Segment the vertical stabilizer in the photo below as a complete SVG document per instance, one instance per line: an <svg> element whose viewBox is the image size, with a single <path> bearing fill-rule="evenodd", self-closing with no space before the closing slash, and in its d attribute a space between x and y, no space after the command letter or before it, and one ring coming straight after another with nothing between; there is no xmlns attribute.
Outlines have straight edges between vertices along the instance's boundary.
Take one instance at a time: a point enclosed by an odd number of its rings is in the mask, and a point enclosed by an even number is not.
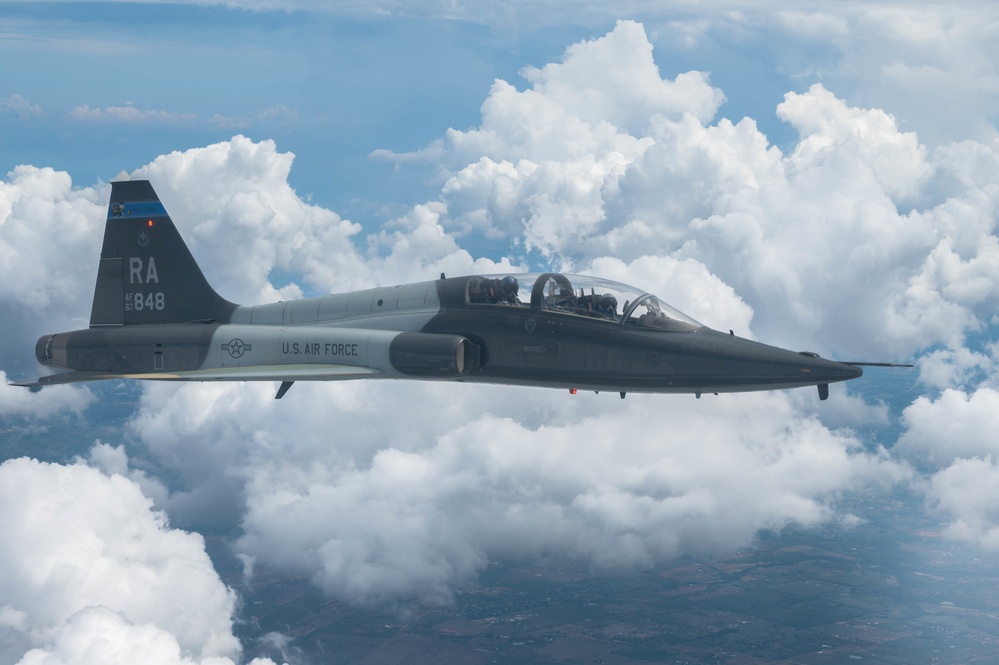
<svg viewBox="0 0 999 665"><path fill-rule="evenodd" d="M219 296L210 286L149 182L139 181L113 182L90 323L91 327L124 325L180 323L199 321L228 322L235 305Z"/></svg>

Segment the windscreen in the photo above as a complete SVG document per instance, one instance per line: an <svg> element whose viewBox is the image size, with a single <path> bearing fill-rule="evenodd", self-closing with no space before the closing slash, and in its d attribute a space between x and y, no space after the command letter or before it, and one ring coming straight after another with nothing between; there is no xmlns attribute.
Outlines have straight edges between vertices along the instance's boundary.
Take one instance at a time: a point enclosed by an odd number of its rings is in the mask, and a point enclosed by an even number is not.
<svg viewBox="0 0 999 665"><path fill-rule="evenodd" d="M526 307L608 321L623 326L664 331L693 330L703 325L654 296L633 287L597 277L556 273L519 273L521 274L472 276L468 281L467 302L471 304L487 304Z"/></svg>

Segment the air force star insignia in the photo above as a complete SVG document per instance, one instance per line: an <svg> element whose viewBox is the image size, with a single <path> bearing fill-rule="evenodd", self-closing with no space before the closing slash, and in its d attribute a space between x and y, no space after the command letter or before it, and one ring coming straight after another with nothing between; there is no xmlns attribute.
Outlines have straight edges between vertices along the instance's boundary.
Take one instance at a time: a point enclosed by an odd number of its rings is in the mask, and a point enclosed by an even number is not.
<svg viewBox="0 0 999 665"><path fill-rule="evenodd" d="M240 338L234 338L229 343L221 345L221 349L229 354L233 358L238 358L242 357L244 353L252 350L252 345L244 343Z"/></svg>

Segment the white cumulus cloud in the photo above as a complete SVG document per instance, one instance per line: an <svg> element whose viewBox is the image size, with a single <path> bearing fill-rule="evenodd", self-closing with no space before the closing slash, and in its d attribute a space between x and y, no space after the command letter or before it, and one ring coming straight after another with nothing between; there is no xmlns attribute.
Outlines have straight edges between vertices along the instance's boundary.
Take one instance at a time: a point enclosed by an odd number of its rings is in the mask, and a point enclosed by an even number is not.
<svg viewBox="0 0 999 665"><path fill-rule="evenodd" d="M4 534L0 548L0 648L6 662L12 662L30 646L40 650L25 655L25 663L92 662L102 653L113 655L107 662L125 662L123 654L134 654L145 645L165 649L162 661L156 661L157 652L149 652L149 662L182 662L172 657L185 653L184 658L237 657L241 647L231 631L236 595L220 581L204 549L201 536L168 528L164 514L151 510L151 503L133 482L119 475L108 476L84 464L58 465L19 457L0 464L0 529Z"/></svg>
<svg viewBox="0 0 999 665"><path fill-rule="evenodd" d="M904 411L903 419L906 429L895 446L895 450L918 461L927 462L938 468L946 467L958 459L975 457L979 458L992 457L999 459L999 399L999 391L990 387L982 387L969 394L959 390L951 389L944 390L938 398L919 397Z"/></svg>
<svg viewBox="0 0 999 665"><path fill-rule="evenodd" d="M996 280L989 278L997 265L995 145L971 142L926 149L915 132L901 130L895 117L881 109L852 106L818 83L802 93L788 93L775 111L800 137L786 153L771 144L752 119L714 119L722 96L703 76L688 75L693 94L681 94L651 61L651 45L640 23L622 21L605 37L573 45L560 62L521 72L531 85L521 92L505 81L496 81L483 104L481 124L466 131L455 130L420 154L446 165L449 174L440 192L439 226L459 237L474 233L501 240L553 267L582 270L607 255L629 263L648 255L696 261L729 285L755 313L753 328L758 337L791 347L807 341L819 351L853 359L905 357L937 344L957 348L990 321L996 305Z"/></svg>
<svg viewBox="0 0 999 665"><path fill-rule="evenodd" d="M0 317L4 322L4 334L0 340L0 359L6 372L14 378L26 378L16 375L35 371L34 342L43 334L85 327L90 315L89 308L96 276L96 261L99 256L109 189L102 185L78 190L74 189L69 174L49 168L17 166L0 183Z"/></svg>
<svg viewBox="0 0 999 665"><path fill-rule="evenodd" d="M945 530L946 535L952 538L971 542L991 551L999 551L999 511L996 500L999 495L999 469L994 457L960 459L932 477L927 496L930 506L951 519Z"/></svg>
<svg viewBox="0 0 999 665"><path fill-rule="evenodd" d="M299 384L280 402L273 400L273 385L166 386L147 393L133 427L156 459L196 485L228 486L234 501L245 501L244 533L236 549L253 560L310 577L331 595L356 602L384 602L414 595L441 602L473 579L491 557L535 555L551 551L588 560L598 567L646 566L684 554L717 552L751 543L756 530L835 519L835 496L845 490L891 485L908 479L909 470L878 452L865 452L855 438L797 413L784 394L733 396L695 402L692 397L664 401L661 397L568 396L563 392L495 387L376 382L363 384ZM171 496L193 512L218 509L218 496Z"/></svg>

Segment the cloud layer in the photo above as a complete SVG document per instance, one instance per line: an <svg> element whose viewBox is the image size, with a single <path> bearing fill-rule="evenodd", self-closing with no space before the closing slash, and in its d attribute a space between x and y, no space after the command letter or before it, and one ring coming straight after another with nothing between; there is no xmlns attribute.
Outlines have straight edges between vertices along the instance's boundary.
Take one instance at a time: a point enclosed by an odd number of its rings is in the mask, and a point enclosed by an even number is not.
<svg viewBox="0 0 999 665"><path fill-rule="evenodd" d="M820 409L805 391L710 398L592 395L497 387L401 383L299 384L279 403L270 384L149 385L127 429L171 486L130 470L125 454L97 448L89 463L65 467L15 459L0 468L66 490L52 498L23 487L6 498L11 529L34 528L15 521L61 499L50 542L36 545L58 571L62 552L104 542L96 567L132 579L120 552L131 551L158 596L147 606L82 579L59 577L51 599L0 608L0 622L36 662L66 662L61 653L98 629L128 640L157 640L183 658L232 657L230 593L216 581L196 536L169 529L139 489L183 527L239 524L238 554L309 577L330 595L365 604L414 597L444 602L492 558L559 552L605 567L646 566L681 555L717 552L749 544L758 530L856 518L838 510L837 497L860 489L924 488L928 507L946 517L949 535L997 548L994 351L999 153L994 143L969 141L929 148L883 109L853 107L821 84L786 96L775 112L798 136L786 151L774 146L752 120L717 118L724 94L704 71L662 77L643 25L622 20L605 37L572 45L559 63L523 70L524 89L498 79L483 102L481 123L409 155L380 154L401 164L428 159L443 172L440 194L373 231L302 199L287 182L293 155L244 137L160 157L126 176L150 178L213 283L227 298L248 303L477 271L489 272L542 264L589 272L646 288L714 327L853 360L919 358L927 392L905 410L900 441L871 442L836 424L882 422L876 395L857 396L840 387ZM73 188L67 173L21 166L0 185L0 311L14 332L0 343L2 366L30 368L30 350L42 324L57 329L85 326L108 187ZM88 399L76 388L35 394L0 391L0 412L20 417L82 409ZM171 612L171 574L192 565L191 591L200 603ZM98 508L116 499L118 520L132 528L110 533ZM28 577L0 580L15 598L35 597ZM505 249L496 256L476 256L467 248L480 239ZM12 550L11 565L29 565Z"/></svg>
<svg viewBox="0 0 999 665"><path fill-rule="evenodd" d="M130 662L129 657L148 650L151 658L163 653L161 663L202 662L210 655L216 663L229 662L240 653L240 645L231 632L236 595L222 584L212 566L200 535L169 529L164 515L151 509L151 503L135 483L119 475L108 476L83 463L65 466L22 458L5 461L0 467L0 527L5 535L0 546L0 649L6 662L13 662L27 645L34 648L21 663Z"/></svg>

